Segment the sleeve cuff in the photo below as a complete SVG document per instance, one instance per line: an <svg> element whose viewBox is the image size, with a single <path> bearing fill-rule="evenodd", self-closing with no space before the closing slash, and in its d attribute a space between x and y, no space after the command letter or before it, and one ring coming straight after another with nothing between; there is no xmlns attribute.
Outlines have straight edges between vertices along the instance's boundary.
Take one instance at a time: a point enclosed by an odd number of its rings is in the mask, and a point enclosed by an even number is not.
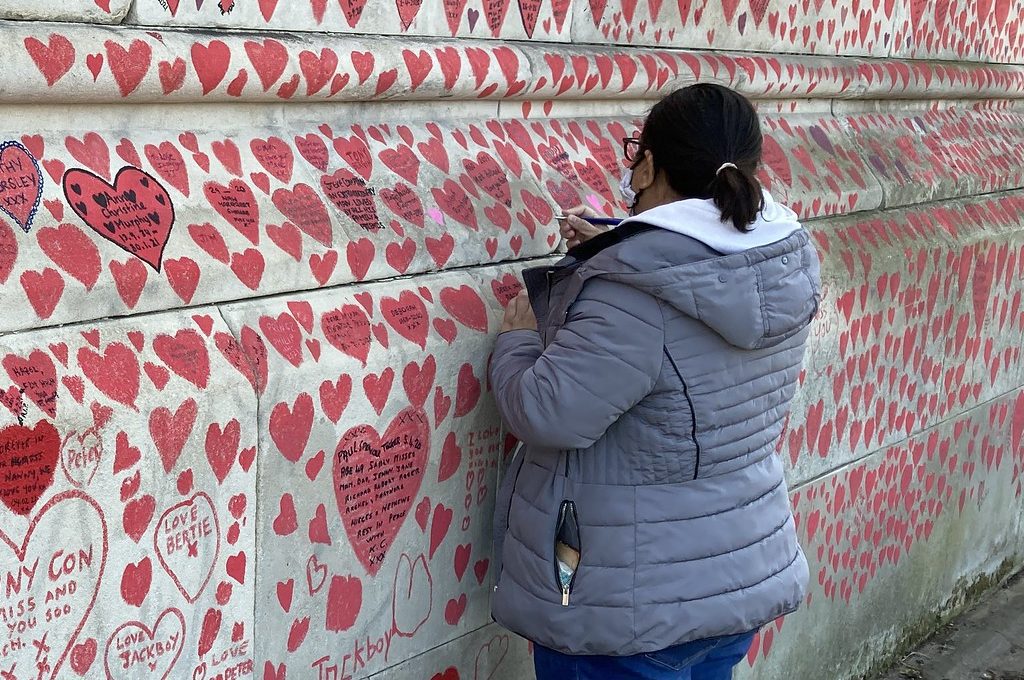
<svg viewBox="0 0 1024 680"><path fill-rule="evenodd" d="M540 342L540 336L539 331L531 329L512 329L514 330L503 331L498 334L496 340L496 346L506 345L510 343L523 342Z"/></svg>

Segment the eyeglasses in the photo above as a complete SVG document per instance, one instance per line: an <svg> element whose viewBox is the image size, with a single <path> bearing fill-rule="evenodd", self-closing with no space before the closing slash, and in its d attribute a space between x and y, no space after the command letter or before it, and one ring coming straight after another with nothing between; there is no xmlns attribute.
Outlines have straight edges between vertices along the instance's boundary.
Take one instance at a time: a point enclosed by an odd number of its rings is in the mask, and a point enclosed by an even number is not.
<svg viewBox="0 0 1024 680"><path fill-rule="evenodd" d="M638 158L640 154L640 137L628 137L622 139L623 149L623 153L626 160L631 163L635 162Z"/></svg>

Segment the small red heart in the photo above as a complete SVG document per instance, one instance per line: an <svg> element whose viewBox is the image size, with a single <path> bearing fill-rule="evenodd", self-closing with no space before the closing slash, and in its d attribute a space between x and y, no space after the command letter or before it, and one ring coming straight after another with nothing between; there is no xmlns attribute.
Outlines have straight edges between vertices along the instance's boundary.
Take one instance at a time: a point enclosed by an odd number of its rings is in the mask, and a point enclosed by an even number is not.
<svg viewBox="0 0 1024 680"><path fill-rule="evenodd" d="M228 603L232 595L233 587L231 583L224 581L219 584L216 591L216 600L219 605L224 606Z"/></svg>
<svg viewBox="0 0 1024 680"><path fill-rule="evenodd" d="M246 472L248 472L255 459L256 451L256 447L249 447L249 448L242 450L239 455L239 463L242 469Z"/></svg>
<svg viewBox="0 0 1024 680"><path fill-rule="evenodd" d="M89 638L83 642L74 646L71 651L70 660L70 664L73 670L79 675L84 677L88 672L95 660L97 648L97 644L95 638Z"/></svg>
<svg viewBox="0 0 1024 680"><path fill-rule="evenodd" d="M372 329L374 335L380 344L386 348L389 347L389 335L386 326L382 323L373 326Z"/></svg>
<svg viewBox="0 0 1024 680"><path fill-rule="evenodd" d="M485 558L476 562L474 566L474 572L477 579L478 583L482 585L489 568L489 559Z"/></svg>
<svg viewBox="0 0 1024 680"><path fill-rule="evenodd" d="M425 496L416 507L415 512L415 518L417 523L423 532L426 532L430 509L431 509L431 500Z"/></svg>
<svg viewBox="0 0 1024 680"><path fill-rule="evenodd" d="M180 473L177 480L177 490L181 495L186 496L191 492L193 485L193 472L191 468L188 468Z"/></svg>
<svg viewBox="0 0 1024 680"><path fill-rule="evenodd" d="M307 461L305 468L306 474L310 481L315 481L325 461L325 452L321 450Z"/></svg>
<svg viewBox="0 0 1024 680"><path fill-rule="evenodd" d="M257 173L251 173L250 177L255 185L265 194L270 194L270 189L269 176L265 173L259 172Z"/></svg>

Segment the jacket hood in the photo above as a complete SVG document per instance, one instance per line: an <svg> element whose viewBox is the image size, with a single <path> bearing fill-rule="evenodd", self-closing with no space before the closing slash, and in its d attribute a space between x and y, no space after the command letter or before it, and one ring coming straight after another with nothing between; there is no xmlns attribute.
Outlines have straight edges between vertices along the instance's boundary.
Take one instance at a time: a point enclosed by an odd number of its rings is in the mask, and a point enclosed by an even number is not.
<svg viewBox="0 0 1024 680"><path fill-rule="evenodd" d="M748 234L720 221L720 213L711 201L685 200L652 209L623 223L643 223L657 227L597 254L584 265L588 276L601 276L643 290L711 328L732 345L746 350L775 346L806 328L817 312L820 296L820 271L818 257L808 235L789 208L775 202L765 192L765 208Z"/></svg>
<svg viewBox="0 0 1024 680"><path fill-rule="evenodd" d="M684 235L700 241L720 254L732 254L777 242L800 230L801 225L795 212L788 207L775 201L769 192L762 190L764 205L747 233L740 232L732 224L721 221L721 213L712 200L688 199L663 205L626 219L620 224L642 223Z"/></svg>

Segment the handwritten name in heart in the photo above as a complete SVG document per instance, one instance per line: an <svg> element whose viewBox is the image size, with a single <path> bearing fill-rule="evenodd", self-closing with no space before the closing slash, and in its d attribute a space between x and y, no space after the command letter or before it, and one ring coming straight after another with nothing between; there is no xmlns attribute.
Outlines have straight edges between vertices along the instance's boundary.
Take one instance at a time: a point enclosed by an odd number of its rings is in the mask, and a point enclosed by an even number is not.
<svg viewBox="0 0 1024 680"><path fill-rule="evenodd" d="M101 510L94 500L76 490L59 494L46 503L32 521L20 544L6 533L8 522L0 531L0 579L5 585L0 591L0 611L4 612L4 669L46 668L45 677L63 677L61 669L94 606L106 566L108 540L106 523Z"/></svg>
<svg viewBox="0 0 1024 680"><path fill-rule="evenodd" d="M376 232L383 228L378 216L374 196L376 192L374 188L367 186L365 180L352 174L346 170L340 170L332 175L324 175L321 179L321 185L325 193L332 202L336 206L361 227L369 232Z"/></svg>
<svg viewBox="0 0 1024 680"><path fill-rule="evenodd" d="M201 492L167 509L159 520L154 537L155 548L161 565L172 579L178 589L189 603L195 603L210 581L219 556L220 542L219 522L213 502L206 493Z"/></svg>
<svg viewBox="0 0 1024 680"><path fill-rule="evenodd" d="M129 621L117 628L106 643L105 666L108 678L118 679L144 676L160 680L168 678L184 647L185 623L183 614L176 608L170 608L161 613L152 629L138 621Z"/></svg>
<svg viewBox="0 0 1024 680"><path fill-rule="evenodd" d="M345 432L337 446L333 459L333 476L337 507L356 556L372 576L378 572L398 532L404 524L421 484L430 449L430 431L428 418L422 409L409 407L398 414L381 436L371 425L358 425Z"/></svg>
<svg viewBox="0 0 1024 680"><path fill-rule="evenodd" d="M24 232L28 233L41 200L43 184L43 178L37 161L22 144L12 141L0 143L0 210L12 218Z"/></svg>
<svg viewBox="0 0 1024 680"><path fill-rule="evenodd" d="M73 432L65 437L61 453L61 465L67 478L74 486L81 488L90 485L98 469L103 456L103 443L98 431L93 427L81 433Z"/></svg>
<svg viewBox="0 0 1024 680"><path fill-rule="evenodd" d="M41 421L31 428L20 425L11 425L0 431L0 502L16 515L27 516L52 483L62 442L56 428L47 421Z"/></svg>
<svg viewBox="0 0 1024 680"><path fill-rule="evenodd" d="M77 215L100 236L146 263L159 273L163 255L175 218L174 209L168 192L154 177L134 167L126 166L116 173L113 185L89 171L81 169L69 169L63 177L63 191L68 202Z"/></svg>

